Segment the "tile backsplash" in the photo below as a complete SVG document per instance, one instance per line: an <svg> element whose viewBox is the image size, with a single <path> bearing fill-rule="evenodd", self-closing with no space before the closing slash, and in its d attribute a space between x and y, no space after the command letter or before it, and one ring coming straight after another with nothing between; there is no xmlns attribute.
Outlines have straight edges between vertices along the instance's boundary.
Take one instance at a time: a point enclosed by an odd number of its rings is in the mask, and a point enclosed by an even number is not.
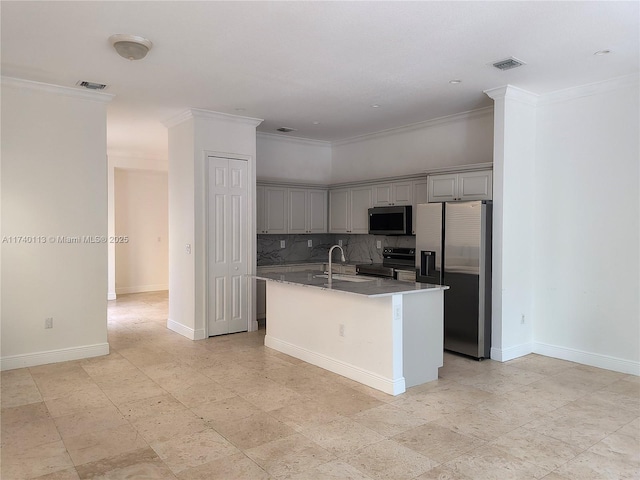
<svg viewBox="0 0 640 480"><path fill-rule="evenodd" d="M330 247L342 241L346 259L348 264L373 263L382 263L382 248L387 246L396 247L415 247L415 236L386 236L364 235L330 234L307 234L305 235L257 235L257 262L258 266L298 263L326 262L328 258L328 251ZM381 248L377 249L377 241L381 241ZM285 248L280 246L282 240L285 240ZM340 256L334 252L334 261ZM312 247L308 246L308 240L312 240Z"/></svg>

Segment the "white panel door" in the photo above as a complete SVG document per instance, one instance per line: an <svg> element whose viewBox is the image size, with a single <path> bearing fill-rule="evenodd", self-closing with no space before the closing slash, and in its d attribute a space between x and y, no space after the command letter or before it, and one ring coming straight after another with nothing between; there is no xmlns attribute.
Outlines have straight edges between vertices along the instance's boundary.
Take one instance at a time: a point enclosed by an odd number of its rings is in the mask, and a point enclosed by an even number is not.
<svg viewBox="0 0 640 480"><path fill-rule="evenodd" d="M239 160L214 157L209 157L208 196L208 233L207 237L208 251L208 332L209 336L246 331L248 327L247 275L249 271L247 245L247 201L248 195L247 162Z"/></svg>

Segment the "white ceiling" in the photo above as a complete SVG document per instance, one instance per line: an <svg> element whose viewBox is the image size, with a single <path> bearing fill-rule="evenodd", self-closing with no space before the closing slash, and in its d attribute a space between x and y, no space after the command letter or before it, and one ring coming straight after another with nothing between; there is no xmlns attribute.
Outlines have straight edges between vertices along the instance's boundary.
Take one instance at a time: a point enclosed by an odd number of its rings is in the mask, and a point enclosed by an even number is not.
<svg viewBox="0 0 640 480"><path fill-rule="evenodd" d="M275 128L285 126L297 129L291 136L333 141L492 105L482 91L509 83L538 94L639 72L639 2L271 2L159 2L14 2L1 1L2 75L68 86L82 80L109 84L106 92L116 95L108 110L108 149L161 158L167 156L167 134L161 122L191 107L265 119L258 131L276 133ZM118 56L106 40L114 33L131 33L149 38L155 45L145 60L130 62ZM512 55L528 64L503 73L488 64ZM610 55L594 56L596 50L611 49ZM463 80L459 85L448 84L451 79Z"/></svg>

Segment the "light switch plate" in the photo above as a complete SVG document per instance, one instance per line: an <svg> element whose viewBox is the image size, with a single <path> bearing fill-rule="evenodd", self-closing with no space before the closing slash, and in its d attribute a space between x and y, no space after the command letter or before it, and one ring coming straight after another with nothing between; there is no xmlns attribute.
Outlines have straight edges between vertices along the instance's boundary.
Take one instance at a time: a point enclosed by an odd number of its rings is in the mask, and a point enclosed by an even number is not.
<svg viewBox="0 0 640 480"><path fill-rule="evenodd" d="M340 240L338 240L338 244L341 248L343 246L343 242L340 238Z"/></svg>
<svg viewBox="0 0 640 480"><path fill-rule="evenodd" d="M307 243L308 247L312 247L313 245L312 241L310 238Z"/></svg>
<svg viewBox="0 0 640 480"><path fill-rule="evenodd" d="M379 239L376 243L377 247L377 249L381 249L382 247L381 242Z"/></svg>
<svg viewBox="0 0 640 480"><path fill-rule="evenodd" d="M280 243L280 248L283 249L286 247L286 242L285 240L281 240Z"/></svg>

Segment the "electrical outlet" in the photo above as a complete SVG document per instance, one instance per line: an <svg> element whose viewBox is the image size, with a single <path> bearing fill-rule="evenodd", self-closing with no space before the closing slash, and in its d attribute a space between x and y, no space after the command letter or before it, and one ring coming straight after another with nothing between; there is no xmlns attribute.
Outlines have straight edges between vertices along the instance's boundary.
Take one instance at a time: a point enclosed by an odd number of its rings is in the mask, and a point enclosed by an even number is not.
<svg viewBox="0 0 640 480"><path fill-rule="evenodd" d="M191 254L191 244L186 244L185 249L186 254Z"/></svg>
<svg viewBox="0 0 640 480"><path fill-rule="evenodd" d="M312 241L310 238L307 243L308 247L310 247L310 249L313 245Z"/></svg>
<svg viewBox="0 0 640 480"><path fill-rule="evenodd" d="M339 327L339 336L344 337L345 335L345 326L344 324L340 324Z"/></svg>
<svg viewBox="0 0 640 480"><path fill-rule="evenodd" d="M382 247L381 242L379 239L376 243L377 249L381 249Z"/></svg>
<svg viewBox="0 0 640 480"><path fill-rule="evenodd" d="M45 319L45 329L49 329L53 328L53 317L50 317Z"/></svg>
<svg viewBox="0 0 640 480"><path fill-rule="evenodd" d="M525 314L522 314L521 317L521 324L525 324Z"/></svg>
<svg viewBox="0 0 640 480"><path fill-rule="evenodd" d="M280 243L280 248L283 249L286 247L286 242L285 240L281 240Z"/></svg>
<svg viewBox="0 0 640 480"><path fill-rule="evenodd" d="M338 244L341 248L343 245L343 240L339 239L341 240L338 240Z"/></svg>

